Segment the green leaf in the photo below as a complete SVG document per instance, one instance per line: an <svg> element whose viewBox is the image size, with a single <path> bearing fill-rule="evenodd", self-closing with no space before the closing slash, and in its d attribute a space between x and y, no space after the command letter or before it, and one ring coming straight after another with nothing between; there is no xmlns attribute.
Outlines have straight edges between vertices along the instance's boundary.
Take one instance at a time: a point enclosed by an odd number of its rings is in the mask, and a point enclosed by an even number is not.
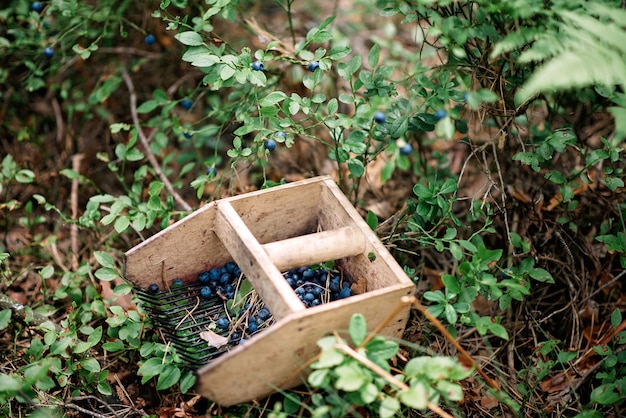
<svg viewBox="0 0 626 418"><path fill-rule="evenodd" d="M104 395L109 396L112 394L112 389L110 385L106 380L103 380L98 382L97 387L98 392Z"/></svg>
<svg viewBox="0 0 626 418"><path fill-rule="evenodd" d="M115 268L115 264L113 259L111 255L105 252L101 251L95 251L94 254L94 258L95 256L97 262L103 267Z"/></svg>
<svg viewBox="0 0 626 418"><path fill-rule="evenodd" d="M287 95L281 91L274 91L267 95L267 96L260 100L259 105L262 107L272 106L278 103L279 103L287 98Z"/></svg>
<svg viewBox="0 0 626 418"><path fill-rule="evenodd" d="M0 312L0 330L6 329L10 321L12 314L12 313L11 309L5 309L1 311Z"/></svg>
<svg viewBox="0 0 626 418"><path fill-rule="evenodd" d="M83 369L88 371L92 373L96 373L100 372L101 368L99 362L94 358L84 358L84 359L80 361L80 363Z"/></svg>
<svg viewBox="0 0 626 418"><path fill-rule="evenodd" d="M164 390L169 388L179 382L181 375L181 370L177 367L173 365L169 364L165 364L163 371L159 375L157 382L157 390Z"/></svg>
<svg viewBox="0 0 626 418"><path fill-rule="evenodd" d="M550 273L544 269L540 268L533 268L528 270L528 274L534 279L541 282L552 283L554 283L554 280Z"/></svg>
<svg viewBox="0 0 626 418"><path fill-rule="evenodd" d="M378 44L374 44L370 50L368 56L368 62L369 66L373 69L378 64L380 53L380 47Z"/></svg>
<svg viewBox="0 0 626 418"><path fill-rule="evenodd" d="M418 381L407 390L400 392L398 395L399 400L408 407L420 410L426 409L428 405L428 400L429 396L427 387L422 381Z"/></svg>
<svg viewBox="0 0 626 418"><path fill-rule="evenodd" d="M368 383L372 378L355 363L350 363L345 365L340 366L335 369L335 372L338 377L335 383L336 389L348 392L353 392L358 390L363 386Z"/></svg>
<svg viewBox="0 0 626 418"><path fill-rule="evenodd" d="M378 227L379 222L378 218L374 212L370 210L368 210L367 219L366 217L366 222L371 229L374 230Z"/></svg>
<svg viewBox="0 0 626 418"><path fill-rule="evenodd" d="M187 32L182 32L175 35L174 37L180 42L184 45L189 46L199 46L203 44L202 37L197 32L189 31L185 31Z"/></svg>
<svg viewBox="0 0 626 418"><path fill-rule="evenodd" d="M399 349L399 344L394 341L388 340L382 337L376 337L366 344L366 348L368 357L374 357L381 360L388 360L394 357L398 353Z"/></svg>
<svg viewBox="0 0 626 418"><path fill-rule="evenodd" d="M130 223L128 216L120 216L115 220L114 227L117 233L121 233L125 231L128 227Z"/></svg>
<svg viewBox="0 0 626 418"><path fill-rule="evenodd" d="M338 108L338 102L336 98L333 98L328 102L327 107L327 111L328 115L333 115L337 112Z"/></svg>
<svg viewBox="0 0 626 418"><path fill-rule="evenodd" d="M328 379L327 378L329 369L317 369L319 370L314 370L308 377L308 381L312 386L317 388L321 387L327 383Z"/></svg>
<svg viewBox="0 0 626 418"><path fill-rule="evenodd" d="M105 281L111 281L116 279L119 275L115 269L104 267L106 268L101 268L97 270L94 274L98 279Z"/></svg>
<svg viewBox="0 0 626 418"><path fill-rule="evenodd" d="M21 380L11 375L5 374L0 374L0 386L3 392L7 394L13 394L21 390L22 386Z"/></svg>
<svg viewBox="0 0 626 418"><path fill-rule="evenodd" d="M148 113L152 111L158 106L158 102L155 100L148 100L140 105L137 109L137 112L141 114L146 113Z"/></svg>
<svg viewBox="0 0 626 418"><path fill-rule="evenodd" d="M617 308L612 312L611 317L611 323L614 328L616 328L621 324L622 320L622 316L621 311Z"/></svg>
<svg viewBox="0 0 626 418"><path fill-rule="evenodd" d="M349 327L349 333L353 343L356 346L360 346L367 336L367 326L365 317L361 314L353 314L350 320Z"/></svg>
<svg viewBox="0 0 626 418"><path fill-rule="evenodd" d="M400 409L401 405L398 399L390 396L385 396L379 407L379 418L390 418L395 417L397 413Z"/></svg>
<svg viewBox="0 0 626 418"><path fill-rule="evenodd" d="M347 161L349 172L350 170L350 174L356 178L359 178L363 176L365 169L364 165L363 165L362 161L356 158L352 158Z"/></svg>
<svg viewBox="0 0 626 418"><path fill-rule="evenodd" d="M496 336L501 338L505 340L509 339L508 333L505 328L501 325L496 323L490 323L488 326L489 331Z"/></svg>
<svg viewBox="0 0 626 418"><path fill-rule="evenodd" d="M343 363L345 357L343 353L338 350L334 349L326 349L321 352L318 360L311 365L311 368L316 369L328 368L336 366Z"/></svg>
<svg viewBox="0 0 626 418"><path fill-rule="evenodd" d="M441 380L436 383L436 387L439 392L448 400L453 401L461 401L463 398L463 389L459 384L451 382L445 380Z"/></svg>
<svg viewBox="0 0 626 418"><path fill-rule="evenodd" d="M196 381L196 376L190 371L186 371L182 376L180 380L180 389L181 393L185 394L186 393L195 385Z"/></svg>
<svg viewBox="0 0 626 418"><path fill-rule="evenodd" d="M461 288L457 279L455 276L448 274L444 274L442 277L442 281L447 291L453 294L457 295L461 293Z"/></svg>
<svg viewBox="0 0 626 418"><path fill-rule="evenodd" d="M450 242L449 245L449 249L453 257L456 261L460 261L463 257L463 252L461 246L455 242Z"/></svg>
<svg viewBox="0 0 626 418"><path fill-rule="evenodd" d="M444 309L446 319L448 323L452 325L456 324L458 317L457 313L453 306L449 304L445 304L445 311Z"/></svg>

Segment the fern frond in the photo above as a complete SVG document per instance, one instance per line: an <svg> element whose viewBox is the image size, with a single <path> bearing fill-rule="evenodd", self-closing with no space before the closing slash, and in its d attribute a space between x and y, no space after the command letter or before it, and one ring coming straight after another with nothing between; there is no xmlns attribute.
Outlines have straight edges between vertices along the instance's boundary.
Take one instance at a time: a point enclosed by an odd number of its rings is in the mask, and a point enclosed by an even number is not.
<svg viewBox="0 0 626 418"><path fill-rule="evenodd" d="M490 58L493 59L504 53L506 53L524 48L540 38L546 32L544 28L532 27L521 27L518 31L512 32L507 35L496 44L491 53Z"/></svg>
<svg viewBox="0 0 626 418"><path fill-rule="evenodd" d="M539 93L572 88L599 85L611 86L622 85L626 90L626 43L626 32L619 24L578 13L563 10L559 12L564 21L560 26L560 35L548 34L537 40L534 45L519 58L518 62L540 61L549 58L533 75L516 95L516 101L521 104ZM555 44L550 44L551 39Z"/></svg>

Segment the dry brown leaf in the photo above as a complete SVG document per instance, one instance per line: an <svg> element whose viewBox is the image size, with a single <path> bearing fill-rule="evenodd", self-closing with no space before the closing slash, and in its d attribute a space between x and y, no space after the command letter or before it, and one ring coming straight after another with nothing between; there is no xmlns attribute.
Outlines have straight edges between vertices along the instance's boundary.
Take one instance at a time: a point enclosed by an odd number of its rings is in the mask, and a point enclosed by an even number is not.
<svg viewBox="0 0 626 418"><path fill-rule="evenodd" d="M210 330L206 330L208 331L203 331L199 333L200 338L208 342L208 345L218 349L224 346L228 343L228 338L222 336Z"/></svg>

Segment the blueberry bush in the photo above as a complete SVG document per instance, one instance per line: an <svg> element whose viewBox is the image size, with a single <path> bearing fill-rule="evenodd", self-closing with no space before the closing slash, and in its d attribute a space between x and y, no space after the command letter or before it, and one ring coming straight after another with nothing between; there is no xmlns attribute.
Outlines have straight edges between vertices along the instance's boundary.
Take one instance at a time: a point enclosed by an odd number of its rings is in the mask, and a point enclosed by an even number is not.
<svg viewBox="0 0 626 418"><path fill-rule="evenodd" d="M325 1L169 0L142 2L111 0L98 2L9 0L0 7L0 198L2 237L0 244L0 416L106 414L121 416L269 415L274 416L412 416L425 409L438 416L618 416L625 400L623 281L626 258L624 143L626 136L625 63L626 8L617 0L494 1L490 0ZM417 285L417 299L401 342L370 334L357 312L346 335L338 332L319 341L320 355L310 361L310 377L298 389L273 395L264 402L225 408L194 397L195 378L183 355L168 344L123 276L123 252L210 201L318 175L331 176ZM330 300L349 297L352 290L333 279L324 284L304 266L284 276L303 302L314 309L324 291ZM212 288L210 279L197 291L206 301L220 293L227 296L229 313L215 318L214 330L229 333L250 288ZM271 323L271 313L260 306L246 331Z"/></svg>

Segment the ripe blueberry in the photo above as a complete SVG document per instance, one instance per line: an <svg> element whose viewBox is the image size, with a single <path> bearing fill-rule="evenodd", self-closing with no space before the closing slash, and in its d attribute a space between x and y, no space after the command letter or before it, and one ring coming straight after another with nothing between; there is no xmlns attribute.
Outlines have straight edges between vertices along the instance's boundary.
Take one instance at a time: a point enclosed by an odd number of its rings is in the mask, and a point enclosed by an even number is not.
<svg viewBox="0 0 626 418"><path fill-rule="evenodd" d="M443 119L445 116L446 118L447 113L445 110L441 109L439 110L437 110L435 114L435 117L437 121Z"/></svg>
<svg viewBox="0 0 626 418"><path fill-rule="evenodd" d="M286 140L286 135L283 131L280 131L276 132L275 136L282 138L283 141Z"/></svg>
<svg viewBox="0 0 626 418"><path fill-rule="evenodd" d="M260 309L259 310L257 313L258 318L263 321L267 320L271 315L268 309L264 307Z"/></svg>
<svg viewBox="0 0 626 418"><path fill-rule="evenodd" d="M42 11L43 10L43 6L41 2L37 1L36 1L31 4L31 10L34 11L38 13Z"/></svg>
<svg viewBox="0 0 626 418"><path fill-rule="evenodd" d="M187 139L191 139L193 136L193 134L187 131L186 130L183 134L183 136Z"/></svg>
<svg viewBox="0 0 626 418"><path fill-rule="evenodd" d="M501 278L504 279L511 279L513 274L511 270L510 269L506 269L502 271L501 272Z"/></svg>
<svg viewBox="0 0 626 418"><path fill-rule="evenodd" d="M230 321L225 317L221 317L217 320L216 324L218 328L224 330L228 329L230 325Z"/></svg>
<svg viewBox="0 0 626 418"><path fill-rule="evenodd" d="M258 329L258 324L256 319L254 316L250 316L248 319L248 331L249 333L253 333L257 331Z"/></svg>
<svg viewBox="0 0 626 418"><path fill-rule="evenodd" d="M212 295L212 291L210 287L208 286L203 286L200 293L203 298L210 298Z"/></svg>
<svg viewBox="0 0 626 418"><path fill-rule="evenodd" d="M46 47L44 50L44 56L47 58L52 58L54 55L54 49L51 47Z"/></svg>
<svg viewBox="0 0 626 418"><path fill-rule="evenodd" d="M159 292L159 287L158 285L153 283L149 285L148 290L149 292L154 294Z"/></svg>
<svg viewBox="0 0 626 418"><path fill-rule="evenodd" d="M206 169L206 174L210 176L210 175L217 176L218 170L214 167L210 167Z"/></svg>
<svg viewBox="0 0 626 418"><path fill-rule="evenodd" d="M224 273L220 276L219 280L222 285L225 285L229 283L231 279L231 278L230 274L226 273Z"/></svg>
<svg viewBox="0 0 626 418"><path fill-rule="evenodd" d="M263 62L259 61L256 61L251 64L251 66L252 70L257 71L263 71L265 70L265 66Z"/></svg>
<svg viewBox="0 0 626 418"><path fill-rule="evenodd" d="M190 109L192 106L193 105L193 101L192 100L188 98L184 98L180 103L181 106L186 110Z"/></svg>
<svg viewBox="0 0 626 418"><path fill-rule="evenodd" d="M152 34L147 34L144 40L146 45L151 45L155 43L156 39L154 35Z"/></svg>
<svg viewBox="0 0 626 418"><path fill-rule="evenodd" d="M350 297L352 294L350 287L346 287L342 289L339 295L339 298L343 299L344 298Z"/></svg>
<svg viewBox="0 0 626 418"><path fill-rule="evenodd" d="M221 273L219 269L214 268L209 271L209 277L212 281L216 281L220 279Z"/></svg>
<svg viewBox="0 0 626 418"><path fill-rule="evenodd" d="M276 141L272 139L266 139L264 142L264 148L269 151L271 152L272 151L276 148Z"/></svg>
<svg viewBox="0 0 626 418"><path fill-rule="evenodd" d="M182 280L180 279L175 279L172 283L172 288L176 288L182 286L183 284Z"/></svg>
<svg viewBox="0 0 626 418"><path fill-rule="evenodd" d="M208 283L209 281L209 272L207 271L202 271L198 276L198 281L202 283Z"/></svg>
<svg viewBox="0 0 626 418"><path fill-rule="evenodd" d="M410 154L412 151L412 146L408 143L399 148L400 154L405 155L410 155Z"/></svg>
<svg viewBox="0 0 626 418"><path fill-rule="evenodd" d="M317 61L310 61L308 65L308 69L310 72L314 72L318 67L319 69L319 62Z"/></svg>
<svg viewBox="0 0 626 418"><path fill-rule="evenodd" d="M226 263L225 267L227 271L227 272L232 274L237 267L237 265L236 263L231 261L231 262Z"/></svg>
<svg viewBox="0 0 626 418"><path fill-rule="evenodd" d="M373 117L374 122L378 123L379 124L385 123L386 119L386 116L384 112L380 111L379 111L375 113Z"/></svg>

